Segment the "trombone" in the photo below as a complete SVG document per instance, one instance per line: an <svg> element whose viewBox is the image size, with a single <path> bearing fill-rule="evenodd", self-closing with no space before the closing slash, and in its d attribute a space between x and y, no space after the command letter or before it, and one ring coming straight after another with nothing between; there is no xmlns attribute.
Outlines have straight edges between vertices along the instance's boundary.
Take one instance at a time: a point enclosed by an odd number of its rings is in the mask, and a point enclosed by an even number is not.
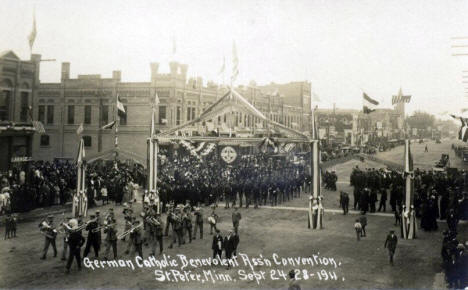
<svg viewBox="0 0 468 290"><path fill-rule="evenodd" d="M104 221L104 224L92 230L92 233L96 233L100 231L101 229L105 229L112 226L116 224L117 223L114 223L108 224L107 221Z"/></svg>
<svg viewBox="0 0 468 290"><path fill-rule="evenodd" d="M140 224L124 232L117 237L117 239L121 239L125 237L129 234L133 232L136 229L142 226L143 225L141 222Z"/></svg>

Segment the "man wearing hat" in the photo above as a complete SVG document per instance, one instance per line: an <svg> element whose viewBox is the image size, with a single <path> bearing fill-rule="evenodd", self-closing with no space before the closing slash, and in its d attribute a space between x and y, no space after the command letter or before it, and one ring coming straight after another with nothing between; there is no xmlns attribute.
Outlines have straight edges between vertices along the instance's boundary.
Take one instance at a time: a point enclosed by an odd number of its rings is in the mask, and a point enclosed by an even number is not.
<svg viewBox="0 0 468 290"><path fill-rule="evenodd" d="M396 248L398 241L397 237L395 234L394 230L390 230L385 242L384 247L388 249L390 265L394 266L393 265L393 258Z"/></svg>
<svg viewBox="0 0 468 290"><path fill-rule="evenodd" d="M133 225L133 230L131 230L130 235L130 240L133 244L132 253L132 255L134 251L137 251L139 256L143 258L142 246L143 242L141 230L139 226L140 224L140 220L134 220Z"/></svg>
<svg viewBox="0 0 468 290"><path fill-rule="evenodd" d="M69 223L72 230L69 237L68 241L69 247L69 255L66 267L66 273L68 274L70 271L71 266L73 262L74 257L75 258L77 262L78 269L81 270L81 248L85 241L85 240L81 234L81 231L77 231L76 229L78 228L78 223L76 219L72 219Z"/></svg>
<svg viewBox="0 0 468 290"><path fill-rule="evenodd" d="M96 217L96 215L90 215L90 220L87 224L86 229L88 232L86 245L83 256L85 257L89 254L91 246L93 247L95 255L95 259L99 257L99 247L98 232L95 230L99 227Z"/></svg>
<svg viewBox="0 0 468 290"><path fill-rule="evenodd" d="M107 260L110 255L110 250L112 246L114 258L115 260L117 257L117 238L116 221L114 218L113 209L109 209L109 213L107 217L106 225L104 229L104 233L106 233L106 246L105 259Z"/></svg>
<svg viewBox="0 0 468 290"><path fill-rule="evenodd" d="M195 207L195 229L193 235L193 239L195 240L196 238L196 234L199 228L200 235L200 239L203 239L203 211L199 203L197 207Z"/></svg>
<svg viewBox="0 0 468 290"><path fill-rule="evenodd" d="M154 213L154 218L153 216L154 221L155 222L150 225L151 229L151 241L152 255L155 256L156 254L156 246L159 242L160 255L163 251L163 224L161 220L160 215L159 213Z"/></svg>
<svg viewBox="0 0 468 290"><path fill-rule="evenodd" d="M64 224L63 222L64 228L63 226L65 234L63 240L63 250L61 260L65 262L66 258L68 247L68 242L70 234L70 228L71 230L69 223L70 222L72 218L70 217L66 217Z"/></svg>
<svg viewBox="0 0 468 290"><path fill-rule="evenodd" d="M45 243L42 257L40 258L44 260L48 251L49 245L52 245L52 247L54 251L54 257L58 256L57 255L56 242L55 244L57 232L53 225L53 215L49 215L46 220L39 224L40 229L41 231L45 236Z"/></svg>
<svg viewBox="0 0 468 290"><path fill-rule="evenodd" d="M240 212L238 210L237 204L235 207L234 205L234 210L232 214L232 221L235 233L238 234L238 230L240 221L242 217L241 216Z"/></svg>

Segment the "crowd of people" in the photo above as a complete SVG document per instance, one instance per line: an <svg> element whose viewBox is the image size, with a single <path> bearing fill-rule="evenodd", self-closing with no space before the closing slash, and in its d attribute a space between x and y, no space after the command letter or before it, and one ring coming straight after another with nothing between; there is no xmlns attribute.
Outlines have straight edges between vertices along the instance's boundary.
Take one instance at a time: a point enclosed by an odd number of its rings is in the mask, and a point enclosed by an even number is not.
<svg viewBox="0 0 468 290"><path fill-rule="evenodd" d="M466 172L460 171L441 172L437 171L428 171L416 169L414 173L414 208L416 216L420 218L420 228L426 231L433 231L438 229L438 219L446 221L448 229L443 232L444 237L441 251L446 277L450 287L460 288L467 285L466 269L468 265L466 249L467 241L459 241L457 227L460 220L468 220L468 194L465 190ZM401 215L405 213L403 208L405 187L405 177L403 173L381 169L369 168L363 171L356 166L351 174L350 181L354 188L354 208L360 210L364 215L367 211L376 212L376 203L380 201L377 211L386 210L385 205L387 201L387 193L390 192L390 206L395 215L395 224L401 223ZM347 193L342 192L340 200L346 200Z"/></svg>
<svg viewBox="0 0 468 290"><path fill-rule="evenodd" d="M239 157L234 164L225 164L215 153L203 161L190 154L170 154L162 149L161 154L161 162L158 173L160 194L162 201L166 204L172 200L178 204L188 199L193 204L200 202L207 205L214 204L224 201L226 208L236 205L249 207L269 204L273 206L300 195L300 187L305 179L305 165L300 162L295 162L283 157L276 159L263 154L251 155L246 155Z"/></svg>
<svg viewBox="0 0 468 290"><path fill-rule="evenodd" d="M36 208L57 205L62 205L71 200L76 190L76 164L68 161L59 161L49 162L35 161L22 168L14 168L6 173L0 174L0 215L11 213L31 211ZM90 206L94 206L97 200L104 202L111 200L119 203L131 199L134 195L135 185L142 185L146 182L143 167L137 164L130 165L123 162L96 162L87 165L86 180L87 195Z"/></svg>

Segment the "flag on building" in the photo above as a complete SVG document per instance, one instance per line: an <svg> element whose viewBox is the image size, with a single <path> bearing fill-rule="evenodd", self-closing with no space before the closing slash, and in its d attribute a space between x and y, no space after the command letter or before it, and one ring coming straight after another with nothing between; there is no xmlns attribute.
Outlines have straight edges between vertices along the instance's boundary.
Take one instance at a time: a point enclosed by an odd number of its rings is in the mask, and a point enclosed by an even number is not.
<svg viewBox="0 0 468 290"><path fill-rule="evenodd" d="M29 35L28 38L30 49L31 51L33 46L37 35L36 24L35 12L34 10L33 17L33 25L32 30Z"/></svg>
<svg viewBox="0 0 468 290"><path fill-rule="evenodd" d="M119 116L125 115L126 113L125 108L123 104L120 99L120 97L118 94L117 97L116 104Z"/></svg>
<svg viewBox="0 0 468 290"><path fill-rule="evenodd" d="M111 129L115 126L116 122L117 121L113 121L103 126L101 129Z"/></svg>
<svg viewBox="0 0 468 290"><path fill-rule="evenodd" d="M461 122L461 126L458 133L458 139L465 142L468 142L468 118L465 118L461 116L457 116L452 114L450 114L451 117L455 119L459 119Z"/></svg>
<svg viewBox="0 0 468 290"><path fill-rule="evenodd" d="M155 92L155 96L153 104L153 109L155 109L155 105L156 106L160 104L160 101L157 91Z"/></svg>
<svg viewBox="0 0 468 290"><path fill-rule="evenodd" d="M466 118L460 117L461 125L461 129L460 127L458 139L463 141L464 142L468 142L468 118Z"/></svg>
<svg viewBox="0 0 468 290"><path fill-rule="evenodd" d="M375 100L370 97L365 93L363 93L363 113L368 114L374 111L379 104L379 102Z"/></svg>
<svg viewBox="0 0 468 290"><path fill-rule="evenodd" d="M83 123L81 123L77 129L76 133L77 135L81 135L82 134L84 130Z"/></svg>
<svg viewBox="0 0 468 290"><path fill-rule="evenodd" d="M235 81L239 73L239 69L238 67L239 63L236 46L235 42L233 42L232 52L233 54L233 61L232 59L233 64L232 71L232 76L231 78L233 83Z"/></svg>
<svg viewBox="0 0 468 290"><path fill-rule="evenodd" d="M403 95L402 91L401 87L397 95L392 96L392 105L396 105L395 104L404 102L409 103L411 99L411 96L409 95Z"/></svg>

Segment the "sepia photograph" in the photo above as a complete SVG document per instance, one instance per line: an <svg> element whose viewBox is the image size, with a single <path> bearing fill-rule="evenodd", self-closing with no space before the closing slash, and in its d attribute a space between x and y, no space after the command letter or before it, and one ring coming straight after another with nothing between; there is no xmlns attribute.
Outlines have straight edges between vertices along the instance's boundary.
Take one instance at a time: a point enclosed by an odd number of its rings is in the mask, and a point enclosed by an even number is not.
<svg viewBox="0 0 468 290"><path fill-rule="evenodd" d="M463 289L468 287L468 0L170 0L71 0L2 0L0 12L0 289Z"/></svg>

